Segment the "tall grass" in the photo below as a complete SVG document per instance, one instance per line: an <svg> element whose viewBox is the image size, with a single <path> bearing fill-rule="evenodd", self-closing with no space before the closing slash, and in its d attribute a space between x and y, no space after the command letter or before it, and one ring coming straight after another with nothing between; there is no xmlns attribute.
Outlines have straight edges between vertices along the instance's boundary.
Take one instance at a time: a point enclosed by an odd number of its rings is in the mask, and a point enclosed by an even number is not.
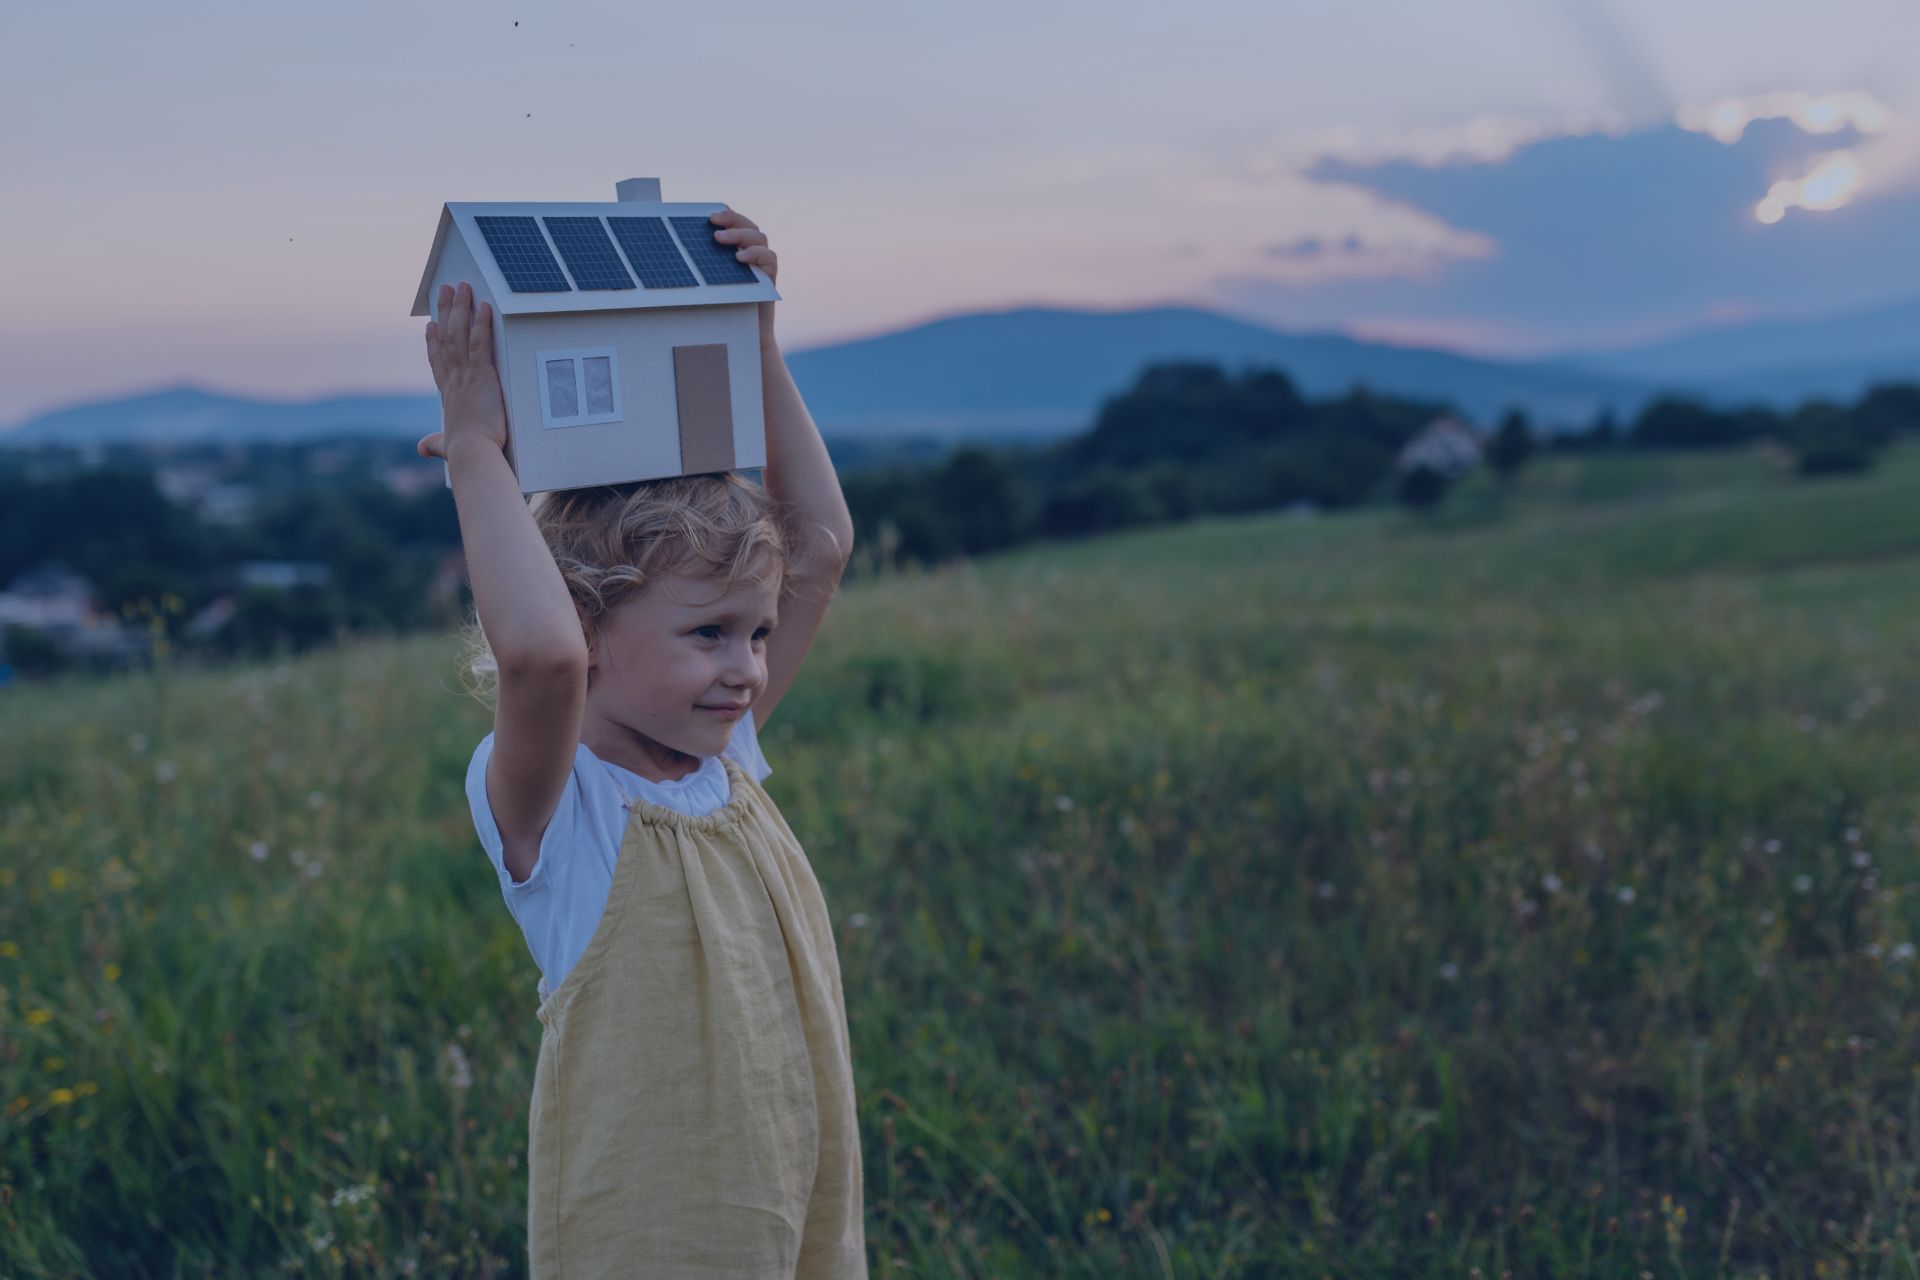
<svg viewBox="0 0 1920 1280"><path fill-rule="evenodd" d="M1433 523L1386 511L1305 521L1263 516L1147 531L848 586L765 738L771 791L818 868L839 933L865 1145L868 1236L876 1276L1915 1276L1920 1187L1920 888L1920 677L1920 453L1904 450L1869 478L1797 483L1768 456L1546 459L1513 495L1473 484ZM473 835L460 784L487 713L457 693L452 638L432 636L223 671L180 669L0 696L0 1097L0 1263L15 1276L524 1274L526 1096L538 1042L533 964Z"/></svg>

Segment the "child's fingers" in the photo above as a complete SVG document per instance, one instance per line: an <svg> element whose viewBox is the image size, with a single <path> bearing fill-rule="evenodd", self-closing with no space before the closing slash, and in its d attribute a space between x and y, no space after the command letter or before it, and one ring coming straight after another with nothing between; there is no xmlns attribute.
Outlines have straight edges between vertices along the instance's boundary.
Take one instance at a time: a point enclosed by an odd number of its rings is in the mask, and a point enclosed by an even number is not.
<svg viewBox="0 0 1920 1280"><path fill-rule="evenodd" d="M491 304L482 300L476 311L469 339L468 350L471 357L478 361L491 361Z"/></svg>
<svg viewBox="0 0 1920 1280"><path fill-rule="evenodd" d="M447 315L450 345L460 348L465 347L470 321L471 295L467 283L462 281L456 289L453 301Z"/></svg>

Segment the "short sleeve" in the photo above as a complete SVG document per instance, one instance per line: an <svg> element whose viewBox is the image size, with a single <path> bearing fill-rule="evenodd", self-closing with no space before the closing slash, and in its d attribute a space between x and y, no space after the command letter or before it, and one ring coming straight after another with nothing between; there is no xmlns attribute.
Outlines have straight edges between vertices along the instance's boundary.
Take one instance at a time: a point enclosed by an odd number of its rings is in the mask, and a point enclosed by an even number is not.
<svg viewBox="0 0 1920 1280"><path fill-rule="evenodd" d="M722 754L731 757L757 781L764 781L772 772L759 744L754 712L750 707L739 719Z"/></svg>
<svg viewBox="0 0 1920 1280"><path fill-rule="evenodd" d="M503 841L494 818L486 785L486 772L493 745L491 732L477 746L466 777L466 791L476 832L495 869L503 891L510 901L542 890L552 881L555 858L576 843L582 810L578 762L569 775L542 838L540 855L527 879L516 883L503 861Z"/></svg>

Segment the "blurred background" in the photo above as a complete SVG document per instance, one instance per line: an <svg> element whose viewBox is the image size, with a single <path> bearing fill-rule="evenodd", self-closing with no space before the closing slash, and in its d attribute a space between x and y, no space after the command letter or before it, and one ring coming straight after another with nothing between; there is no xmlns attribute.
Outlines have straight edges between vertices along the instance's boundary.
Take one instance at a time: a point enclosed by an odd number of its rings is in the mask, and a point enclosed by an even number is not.
<svg viewBox="0 0 1920 1280"><path fill-rule="evenodd" d="M1920 1219L1920 805L1915 802L1920 506L1920 10L1908 0L1460 0L1441 6L1332 3L638 6L635 4L38 6L10 14L0 57L0 161L9 195L0 280L0 1269L11 1275L523 1274L526 1093L537 1045L531 961L475 841L458 785L489 713L459 689L454 629L472 608L451 494L413 447L440 419L413 299L444 201L609 201L620 178L659 177L667 200L722 201L760 223L780 256L777 337L838 468L858 532L855 560L806 671L765 733L772 792L818 866L839 933L857 1067L875 1275L1915 1276Z"/></svg>

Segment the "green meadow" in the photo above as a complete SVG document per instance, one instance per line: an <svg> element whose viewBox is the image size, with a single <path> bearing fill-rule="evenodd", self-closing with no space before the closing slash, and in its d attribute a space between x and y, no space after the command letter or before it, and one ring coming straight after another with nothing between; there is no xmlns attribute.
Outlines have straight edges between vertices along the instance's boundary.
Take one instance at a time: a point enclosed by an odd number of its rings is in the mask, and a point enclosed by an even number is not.
<svg viewBox="0 0 1920 1280"><path fill-rule="evenodd" d="M803 674L764 731L771 792L815 863L837 926L854 1052L875 1277L1920 1277L1920 445L1905 445L1865 477L1801 481L1770 453L1540 458L1510 496L1476 479L1433 521L1388 508L1332 516L1213 519L946 567L866 574L846 585ZM538 1046L534 965L472 830L461 782L489 713L459 691L453 637L436 634L215 671L161 661L152 673L0 692L0 1273L16 1277L524 1275L526 1101Z"/></svg>

